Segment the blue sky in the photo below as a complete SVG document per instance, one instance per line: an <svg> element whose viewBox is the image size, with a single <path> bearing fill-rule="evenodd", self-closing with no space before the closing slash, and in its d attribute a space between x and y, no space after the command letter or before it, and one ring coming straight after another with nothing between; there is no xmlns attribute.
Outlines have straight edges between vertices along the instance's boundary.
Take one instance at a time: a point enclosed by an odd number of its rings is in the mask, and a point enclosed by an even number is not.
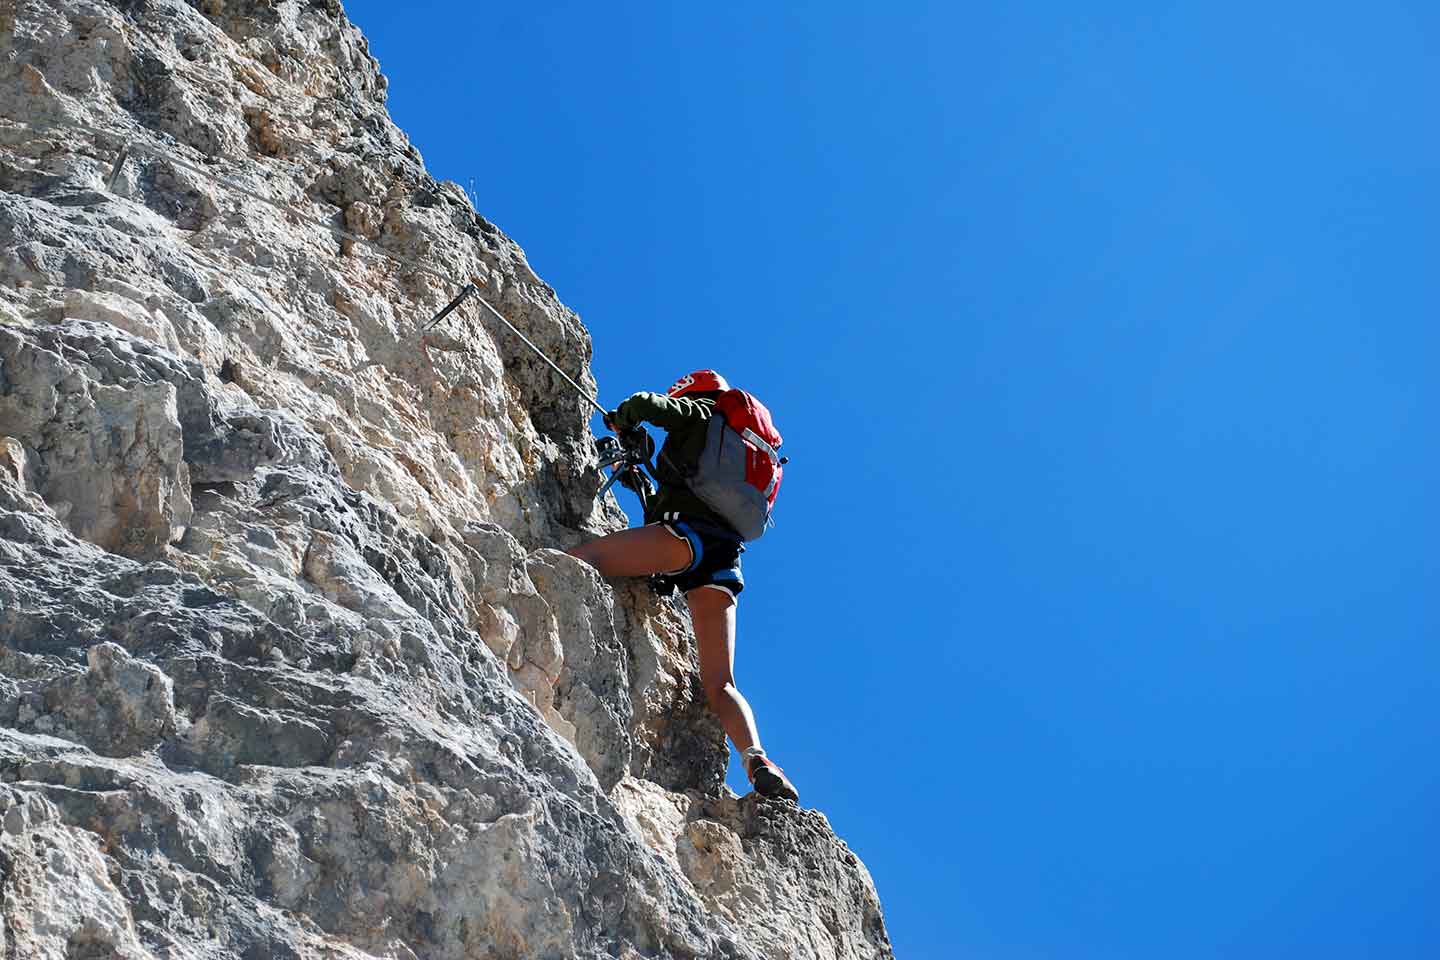
<svg viewBox="0 0 1440 960"><path fill-rule="evenodd" d="M1440 957L1440 605L1435 562L1440 274L1435 262L1440 205L1440 13L1429 3L904 3L459 5L347 2L391 81L391 110L438 176L462 183L590 328L604 403L712 365L771 406L791 457L773 532L747 553L736 670L770 751L872 870L900 958Z"/></svg>

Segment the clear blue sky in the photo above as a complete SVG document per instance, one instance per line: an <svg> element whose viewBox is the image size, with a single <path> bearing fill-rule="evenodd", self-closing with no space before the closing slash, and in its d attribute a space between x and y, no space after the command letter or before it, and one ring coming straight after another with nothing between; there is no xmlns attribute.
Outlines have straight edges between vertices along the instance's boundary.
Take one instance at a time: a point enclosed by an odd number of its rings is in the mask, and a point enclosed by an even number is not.
<svg viewBox="0 0 1440 960"><path fill-rule="evenodd" d="M747 553L736 670L771 752L873 871L899 958L1440 957L1440 582L1437 577L1440 270L1440 14L1433 3L1055 3L404 4L349 1L391 81L391 110L438 176L474 186L480 211L524 245L532 264L589 326L605 403L712 365L771 405L792 458L772 533Z"/></svg>

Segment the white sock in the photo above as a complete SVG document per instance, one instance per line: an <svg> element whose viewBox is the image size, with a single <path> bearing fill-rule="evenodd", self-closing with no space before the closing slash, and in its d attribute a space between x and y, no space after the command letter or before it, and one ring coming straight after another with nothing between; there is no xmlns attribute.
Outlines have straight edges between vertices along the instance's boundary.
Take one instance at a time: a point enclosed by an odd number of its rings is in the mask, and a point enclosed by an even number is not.
<svg viewBox="0 0 1440 960"><path fill-rule="evenodd" d="M748 773L753 758L758 757L765 757L766 754L763 748L756 746L752 746L744 751L742 755L742 762Z"/></svg>

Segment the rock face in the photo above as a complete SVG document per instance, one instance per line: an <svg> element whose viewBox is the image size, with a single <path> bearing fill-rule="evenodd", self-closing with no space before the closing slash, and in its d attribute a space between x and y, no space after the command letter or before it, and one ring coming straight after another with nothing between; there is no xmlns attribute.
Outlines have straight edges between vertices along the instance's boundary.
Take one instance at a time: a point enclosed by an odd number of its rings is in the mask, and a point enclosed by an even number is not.
<svg viewBox="0 0 1440 960"><path fill-rule="evenodd" d="M693 639L680 612L636 582L607 582L559 549L625 524L615 501L595 502L598 474L584 401L471 303L428 332L421 327L468 280L579 382L592 387L587 332L456 185L434 181L384 109L386 78L334 0L137 0L125 3L0 1L0 955L8 957L891 957L871 878L816 811L732 795L722 784L727 748L699 688Z"/></svg>

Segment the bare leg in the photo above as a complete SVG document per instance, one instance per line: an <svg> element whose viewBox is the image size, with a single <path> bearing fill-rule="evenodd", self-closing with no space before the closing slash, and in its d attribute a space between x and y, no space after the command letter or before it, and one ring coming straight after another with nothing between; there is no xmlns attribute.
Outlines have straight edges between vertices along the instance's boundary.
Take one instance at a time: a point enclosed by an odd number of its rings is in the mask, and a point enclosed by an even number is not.
<svg viewBox="0 0 1440 960"><path fill-rule="evenodd" d="M644 576L675 571L686 567L692 562L691 549L687 540L678 538L660 525L649 525L616 532L572 548L568 553L596 567L603 576Z"/></svg>
<svg viewBox="0 0 1440 960"><path fill-rule="evenodd" d="M702 587L688 592L686 596L699 649L702 682L710 707L718 716L727 734L741 753L752 746L759 747L760 741L752 710L735 685L733 677L733 664L736 630L735 599L724 590Z"/></svg>

